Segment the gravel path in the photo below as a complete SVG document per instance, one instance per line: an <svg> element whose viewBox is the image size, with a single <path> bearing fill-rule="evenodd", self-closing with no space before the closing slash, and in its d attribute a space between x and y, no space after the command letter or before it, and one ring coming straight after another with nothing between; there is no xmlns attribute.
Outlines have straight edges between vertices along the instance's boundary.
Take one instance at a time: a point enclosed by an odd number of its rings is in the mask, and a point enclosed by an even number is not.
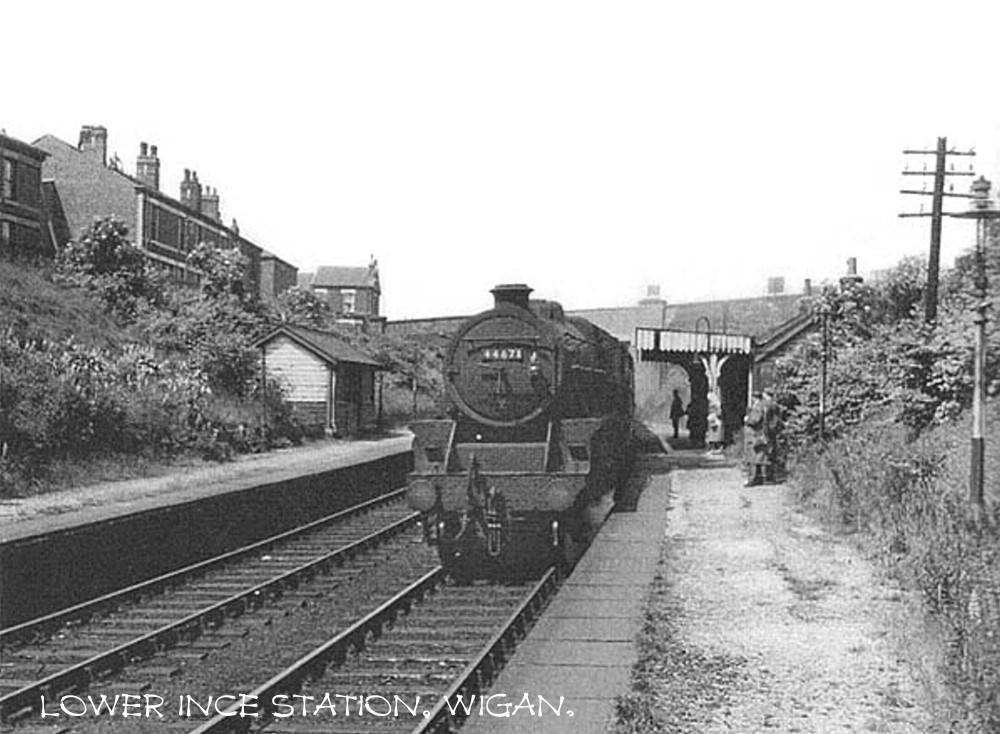
<svg viewBox="0 0 1000 734"><path fill-rule="evenodd" d="M918 599L905 593L879 575L846 539L826 532L795 509L784 486L743 488L741 474L733 468L675 472L663 577L654 590L649 620L661 625L652 688L656 715L667 732L947 732L952 718L937 670L940 660L932 636L925 627Z"/></svg>

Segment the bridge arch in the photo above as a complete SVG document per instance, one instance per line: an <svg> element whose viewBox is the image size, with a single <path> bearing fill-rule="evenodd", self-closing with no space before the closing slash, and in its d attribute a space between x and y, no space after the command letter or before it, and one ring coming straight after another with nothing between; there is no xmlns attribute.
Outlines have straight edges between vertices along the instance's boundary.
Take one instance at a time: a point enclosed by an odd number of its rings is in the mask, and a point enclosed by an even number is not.
<svg viewBox="0 0 1000 734"><path fill-rule="evenodd" d="M635 344L639 362L665 363L679 366L684 369L689 381L688 416L688 428L691 440L697 444L704 442L709 410L713 402L720 407L726 443L731 442L742 424L752 390L753 372L753 338L747 335L662 329L639 327L636 331Z"/></svg>

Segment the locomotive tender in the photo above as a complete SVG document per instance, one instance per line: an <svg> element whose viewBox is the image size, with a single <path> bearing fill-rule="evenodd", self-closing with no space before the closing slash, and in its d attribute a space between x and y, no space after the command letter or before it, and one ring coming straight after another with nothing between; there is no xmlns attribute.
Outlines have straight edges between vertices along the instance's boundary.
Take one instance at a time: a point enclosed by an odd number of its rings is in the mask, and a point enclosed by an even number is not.
<svg viewBox="0 0 1000 734"><path fill-rule="evenodd" d="M437 545L443 565L457 580L534 576L553 564L573 563L611 510L615 493L624 486L630 466L633 398L633 365L627 346L585 319L565 316L559 303L528 299L532 289L520 283L494 287L495 307L469 319L458 330L448 349L445 365L447 419L414 422L414 471L410 476L409 505L423 513L427 541Z"/></svg>

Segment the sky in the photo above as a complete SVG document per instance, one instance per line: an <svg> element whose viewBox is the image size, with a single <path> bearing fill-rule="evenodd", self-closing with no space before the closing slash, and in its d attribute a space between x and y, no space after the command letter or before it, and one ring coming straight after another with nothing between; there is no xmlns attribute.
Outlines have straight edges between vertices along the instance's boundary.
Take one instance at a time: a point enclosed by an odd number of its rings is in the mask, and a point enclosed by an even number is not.
<svg viewBox="0 0 1000 734"><path fill-rule="evenodd" d="M999 2L702 2L407 1L122 3L90 1L5 3L2 16L5 66L0 87L0 129L29 142L48 132L75 144L82 124L101 124L109 129L109 147L132 173L141 140L159 146L162 189L176 197L185 167L219 191L224 220L238 219L241 233L305 271L324 265L366 265L372 255L380 262L384 314L393 319L476 312L491 306L490 288L500 282L527 282L541 296L576 309L634 304L654 284L668 303L762 295L769 276L784 276L789 293L844 272L847 257L857 257L862 272L889 267L903 257L927 253L930 220L897 218L930 198L899 195L922 179L899 174L905 164L920 170L924 162L901 154L904 148L932 148L940 135L956 150L976 149L975 172L1000 183ZM973 243L972 225L956 220L944 223L943 264ZM966 192L971 178L955 177L955 191Z"/></svg>

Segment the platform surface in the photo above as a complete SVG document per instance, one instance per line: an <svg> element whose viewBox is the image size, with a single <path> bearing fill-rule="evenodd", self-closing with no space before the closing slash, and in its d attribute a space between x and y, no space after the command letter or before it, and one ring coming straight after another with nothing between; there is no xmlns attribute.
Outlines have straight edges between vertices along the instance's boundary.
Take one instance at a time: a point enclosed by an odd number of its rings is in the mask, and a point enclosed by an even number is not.
<svg viewBox="0 0 1000 734"><path fill-rule="evenodd" d="M667 523L669 480L667 473L650 476L635 513L614 513L522 644L486 696L482 714L478 704L462 730L479 734L519 734L523 732L606 732L614 719L616 697L629 689L631 669L637 660L636 638L649 585L654 576Z"/></svg>
<svg viewBox="0 0 1000 734"><path fill-rule="evenodd" d="M231 492L236 492L305 475L315 474L376 460L411 450L412 434L407 433L373 440L325 441L301 447L239 457L234 461L198 467L154 477L110 482L30 497L0 501L0 543L17 540L100 521Z"/></svg>

